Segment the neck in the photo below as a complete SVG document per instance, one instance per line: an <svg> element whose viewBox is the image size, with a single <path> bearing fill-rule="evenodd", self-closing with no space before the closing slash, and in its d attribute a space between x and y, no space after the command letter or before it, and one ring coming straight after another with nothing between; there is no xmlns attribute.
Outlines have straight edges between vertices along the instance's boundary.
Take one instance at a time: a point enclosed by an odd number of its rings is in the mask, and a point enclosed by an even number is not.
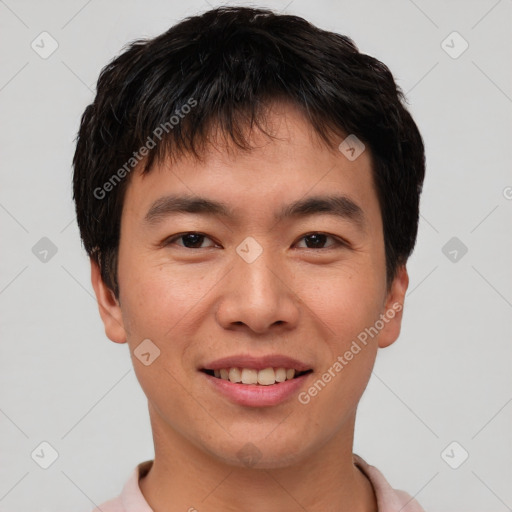
<svg viewBox="0 0 512 512"><path fill-rule="evenodd" d="M355 412L346 428L301 461L284 467L247 467L228 464L194 445L186 438L163 423L157 412L149 405L155 448L155 460L148 474L139 481L139 485L146 500L154 512L196 511L201 512L231 511L262 512L289 510L316 512L331 510L358 512L377 512L377 505L372 485L360 470L353 464L352 451Z"/></svg>

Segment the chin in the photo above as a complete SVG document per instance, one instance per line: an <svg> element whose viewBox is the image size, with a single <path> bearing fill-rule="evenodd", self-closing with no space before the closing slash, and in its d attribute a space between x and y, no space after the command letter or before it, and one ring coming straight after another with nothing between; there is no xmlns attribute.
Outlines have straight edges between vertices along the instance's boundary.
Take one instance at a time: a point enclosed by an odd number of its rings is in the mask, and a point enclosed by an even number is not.
<svg viewBox="0 0 512 512"><path fill-rule="evenodd" d="M304 439L293 442L283 434L279 439L265 439L265 434L251 441L251 437L246 435L241 438L230 437L215 447L209 446L203 448L222 463L231 466L250 469L273 469L289 467L300 463L306 456L304 443Z"/></svg>

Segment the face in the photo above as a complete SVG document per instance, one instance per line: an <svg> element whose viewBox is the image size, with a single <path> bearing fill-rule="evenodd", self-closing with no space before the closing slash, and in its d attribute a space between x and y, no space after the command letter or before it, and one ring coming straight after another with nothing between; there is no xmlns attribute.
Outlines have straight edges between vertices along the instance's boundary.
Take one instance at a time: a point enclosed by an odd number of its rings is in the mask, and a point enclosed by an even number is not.
<svg viewBox="0 0 512 512"><path fill-rule="evenodd" d="M170 439L181 439L219 461L240 466L249 441L256 447L260 467L276 467L301 462L334 440L351 435L357 404L369 380L377 349L391 344L399 334L402 304L407 285L407 273L403 267L387 289L382 219L373 183L369 150L352 161L337 149L329 150L315 138L311 128L291 106L274 107L272 118L277 139L271 140L254 131L253 140L257 147L247 154L213 148L202 163L189 158L157 166L146 175L134 174L127 189L122 214L118 265L119 303L101 281L97 267L92 265L92 278L108 337L118 343L128 342L136 375L147 397L153 429ZM233 383L216 377L220 368L242 367L249 370L295 366L310 373L274 385ZM177 204L171 197L201 198L218 206ZM257 372L244 372L248 383ZM281 375L280 370L259 377ZM237 373L229 373L237 381Z"/></svg>

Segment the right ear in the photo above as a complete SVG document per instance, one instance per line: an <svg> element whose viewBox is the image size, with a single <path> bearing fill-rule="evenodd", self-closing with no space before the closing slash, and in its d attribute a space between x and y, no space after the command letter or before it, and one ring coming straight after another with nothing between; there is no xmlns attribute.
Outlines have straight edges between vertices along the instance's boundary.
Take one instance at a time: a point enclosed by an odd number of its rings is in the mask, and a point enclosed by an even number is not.
<svg viewBox="0 0 512 512"><path fill-rule="evenodd" d="M120 305L113 292L104 282L101 276L99 266L91 257L90 261L91 265L91 280L94 290L99 308L100 315L104 325L107 337L112 341L118 343L126 343L127 340Z"/></svg>

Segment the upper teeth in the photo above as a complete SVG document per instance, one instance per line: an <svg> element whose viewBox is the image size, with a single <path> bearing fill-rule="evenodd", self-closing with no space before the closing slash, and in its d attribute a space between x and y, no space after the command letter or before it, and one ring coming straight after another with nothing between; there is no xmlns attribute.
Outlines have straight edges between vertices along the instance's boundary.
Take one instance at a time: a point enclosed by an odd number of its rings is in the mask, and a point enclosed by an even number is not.
<svg viewBox="0 0 512 512"><path fill-rule="evenodd" d="M268 385L270 385L288 380L293 379L295 375L295 369L275 368L270 367L260 370L245 368L241 369L241 368L234 367L232 368L226 368L218 370L214 370L214 376L235 383Z"/></svg>

